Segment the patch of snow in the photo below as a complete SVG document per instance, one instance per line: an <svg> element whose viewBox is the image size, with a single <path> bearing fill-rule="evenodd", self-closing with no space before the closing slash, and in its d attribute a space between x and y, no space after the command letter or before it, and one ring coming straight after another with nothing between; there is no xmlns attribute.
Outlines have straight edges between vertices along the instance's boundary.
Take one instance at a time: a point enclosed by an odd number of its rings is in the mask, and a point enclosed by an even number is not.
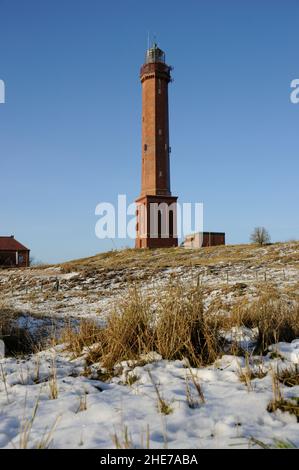
<svg viewBox="0 0 299 470"><path fill-rule="evenodd" d="M222 331L221 336L229 343L234 343L238 346L245 351L253 350L257 343L258 335L258 328L251 329L243 326L239 327L233 327L228 331Z"/></svg>
<svg viewBox="0 0 299 470"><path fill-rule="evenodd" d="M280 342L276 344L269 347L270 351L279 353L280 355L289 361L298 364L299 362L299 339L295 339L290 343Z"/></svg>
<svg viewBox="0 0 299 470"><path fill-rule="evenodd" d="M167 361L153 355L149 358L157 360L144 366L136 366L132 363L124 365L127 373L114 378L108 384L99 380L86 377L84 357L75 359L63 351L63 345L33 355L25 360L7 358L0 360L4 376L0 374L0 405L1 409L0 432L0 448L20 447L23 425L30 420L37 404L37 411L28 440L29 449L38 446L43 435L49 436L50 448L113 448L113 434L122 441L126 425L133 447L142 447L146 441L147 429L149 429L150 448L163 448L167 444L168 448L215 448L248 447L250 436L270 444L274 438L290 440L299 446L299 427L295 416L283 412L268 413L267 406L272 397L272 379L269 373L263 378L254 380L252 391L248 391L245 384L240 381L238 375L239 368L244 365L244 358L226 355L210 366L191 369L194 378L200 384L206 403L200 401L189 370L183 361ZM53 376L53 362L57 379L58 399L50 399L50 383ZM157 394L154 384L171 411L168 415L160 414ZM277 345L281 351L297 351L298 340L289 345L283 342ZM186 391L186 381L196 406L188 407ZM267 371L276 362L265 356L264 361ZM128 374L136 379L132 385L125 385L124 379ZM299 387L292 387L286 394L298 395Z"/></svg>

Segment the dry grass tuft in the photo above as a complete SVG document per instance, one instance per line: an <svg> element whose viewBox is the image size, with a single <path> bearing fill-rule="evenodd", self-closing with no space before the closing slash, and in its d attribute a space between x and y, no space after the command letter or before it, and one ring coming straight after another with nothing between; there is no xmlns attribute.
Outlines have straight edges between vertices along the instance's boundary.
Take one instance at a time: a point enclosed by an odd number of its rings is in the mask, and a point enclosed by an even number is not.
<svg viewBox="0 0 299 470"><path fill-rule="evenodd" d="M245 367L243 368L240 367L238 372L239 380L244 383L246 384L248 391L252 391L252 385L251 381L255 379L260 379L264 378L267 374L268 372L263 368L261 364L252 366L250 363L250 359L248 354L246 354L245 359Z"/></svg>
<svg viewBox="0 0 299 470"><path fill-rule="evenodd" d="M115 432L111 437L112 437L112 441L116 449L132 449L133 447L133 441L128 429L128 426L124 425L120 436L118 435L116 431Z"/></svg>
<svg viewBox="0 0 299 470"><path fill-rule="evenodd" d="M192 365L199 365L211 363L218 357L221 352L218 330L218 321L215 316L203 315L202 296L200 290L193 288L188 288L179 284L168 286L163 293L163 297L157 300L143 295L134 287L127 297L110 316L105 327L97 333L98 346L90 349L88 356L88 363L100 362L105 369L109 370L113 369L114 365L124 360L137 360L142 356L154 351L159 354L165 359L188 359ZM78 350L84 341L81 340Z"/></svg>
<svg viewBox="0 0 299 470"><path fill-rule="evenodd" d="M145 354L153 350L153 338L151 320L152 322L152 315L150 309L150 305L146 298L144 299L141 294L137 289L133 288L129 293L128 296L109 317L106 327L102 331L102 341L98 349L90 352L89 360L94 360L99 353L101 357L101 362L104 368L111 369L115 364L124 360L128 360L137 359L141 354Z"/></svg>
<svg viewBox="0 0 299 470"><path fill-rule="evenodd" d="M77 410L76 413L82 412L87 410L87 393L85 390L84 392L81 396L80 394L79 403L79 405Z"/></svg>
<svg viewBox="0 0 299 470"><path fill-rule="evenodd" d="M283 412L288 412L295 415L297 419L297 422L299 422L299 397L294 397L286 399L284 398L279 379L279 370L274 371L273 369L272 374L272 380L273 398L267 407L267 411L272 412L279 410Z"/></svg>
<svg viewBox="0 0 299 470"><path fill-rule="evenodd" d="M49 385L49 398L52 400L54 400L58 398L59 389L58 388L57 371L55 359L54 357L51 362L51 371L48 383Z"/></svg>
<svg viewBox="0 0 299 470"><path fill-rule="evenodd" d="M284 385L291 387L298 385L299 385L299 368L298 364L295 364L291 366L283 369L279 369L276 373L278 380Z"/></svg>
<svg viewBox="0 0 299 470"><path fill-rule="evenodd" d="M162 396L160 392L159 388L152 375L150 371L148 371L148 373L151 383L152 383L157 396L158 408L159 412L164 415L168 415L172 413L173 412L173 408L171 406Z"/></svg>
<svg viewBox="0 0 299 470"><path fill-rule="evenodd" d="M299 421L299 401L298 397L294 397L294 398L287 399L283 399L275 401L274 400L270 402L267 408L267 411L272 412L276 412L274 411L280 410L283 412L287 412L296 416L297 420L298 423Z"/></svg>
<svg viewBox="0 0 299 470"><path fill-rule="evenodd" d="M189 364L187 362L187 365L189 369L189 375L190 376L186 375L186 398L189 408L193 409L198 407L202 404L206 403L204 395L200 384L197 377L196 378ZM189 384L190 378L197 393L197 398L194 398L192 391Z"/></svg>
<svg viewBox="0 0 299 470"><path fill-rule="evenodd" d="M254 352L262 353L266 352L269 346L280 341L290 342L299 336L299 304L286 301L271 294L264 294L256 301L251 303L245 302L241 302L231 309L230 315L221 319L223 328L228 330L234 326L252 328L257 328L258 332L257 345Z"/></svg>
<svg viewBox="0 0 299 470"><path fill-rule="evenodd" d="M181 284L175 284L168 287L164 296L161 300L157 308L157 321L155 331L155 340L156 350L166 359L178 359L187 358L192 365L200 365L213 362L218 356L220 351L218 325L216 317L212 317L204 314L201 291L197 288L187 288Z"/></svg>
<svg viewBox="0 0 299 470"><path fill-rule="evenodd" d="M83 321L78 330L68 326L62 336L62 341L66 343L69 350L76 356L87 353L87 365L100 362L107 376L112 376L115 365L123 361L133 360L138 361L152 351L161 355L163 359L173 360L178 359L187 359L192 366L198 367L212 363L227 350L227 343L223 338L223 331L229 331L234 327L258 328L257 346L255 352L264 353L270 345L279 341L291 341L299 336L299 305L265 295L253 303L241 302L232 308L228 315L219 314L217 309L210 308L204 311L201 286L187 286L179 282L172 282L157 295L145 294L134 286L125 298L117 305L104 326L100 327L92 321ZM265 376L262 370L246 368L245 374L239 376L248 384L253 378ZM245 354L237 345L229 345L235 353Z"/></svg>
<svg viewBox="0 0 299 470"><path fill-rule="evenodd" d="M62 331L59 341L65 343L68 351L69 351L76 357L81 355L84 348L88 348L96 343L100 342L102 338L102 332L98 325L94 322L89 320L82 320L80 324L78 329L76 329L70 324L65 327Z"/></svg>
<svg viewBox="0 0 299 470"><path fill-rule="evenodd" d="M264 449L298 449L298 446L291 441L287 439L286 440L278 439L274 438L272 444L268 444L264 442L253 437L251 437L249 441L249 444L253 444L258 446Z"/></svg>

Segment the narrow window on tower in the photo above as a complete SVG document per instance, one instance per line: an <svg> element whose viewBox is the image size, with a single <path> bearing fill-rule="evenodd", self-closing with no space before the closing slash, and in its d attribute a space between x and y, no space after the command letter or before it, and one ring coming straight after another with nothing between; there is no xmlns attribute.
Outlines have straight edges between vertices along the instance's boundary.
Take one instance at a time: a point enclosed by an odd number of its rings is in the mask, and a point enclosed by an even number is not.
<svg viewBox="0 0 299 470"><path fill-rule="evenodd" d="M158 94L161 94L161 79L158 79Z"/></svg>
<svg viewBox="0 0 299 470"><path fill-rule="evenodd" d="M144 150L146 153L147 149L147 144L144 144Z"/></svg>
<svg viewBox="0 0 299 470"><path fill-rule="evenodd" d="M158 210L158 238L161 238L161 233L162 219L161 212L162 211Z"/></svg>
<svg viewBox="0 0 299 470"><path fill-rule="evenodd" d="M160 130L158 132L161 137L162 134L162 129L158 129Z"/></svg>
<svg viewBox="0 0 299 470"><path fill-rule="evenodd" d="M171 209L169 212L169 237L172 238L173 238L173 212Z"/></svg>

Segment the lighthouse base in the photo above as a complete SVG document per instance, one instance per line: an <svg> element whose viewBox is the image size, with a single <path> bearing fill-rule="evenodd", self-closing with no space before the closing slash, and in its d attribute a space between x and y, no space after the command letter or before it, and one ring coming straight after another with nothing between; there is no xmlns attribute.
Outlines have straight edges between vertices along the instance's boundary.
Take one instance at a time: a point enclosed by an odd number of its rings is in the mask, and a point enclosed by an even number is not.
<svg viewBox="0 0 299 470"><path fill-rule="evenodd" d="M177 229L177 197L173 196L146 195L136 199L136 214L137 218L136 235L135 248L166 248L178 246Z"/></svg>

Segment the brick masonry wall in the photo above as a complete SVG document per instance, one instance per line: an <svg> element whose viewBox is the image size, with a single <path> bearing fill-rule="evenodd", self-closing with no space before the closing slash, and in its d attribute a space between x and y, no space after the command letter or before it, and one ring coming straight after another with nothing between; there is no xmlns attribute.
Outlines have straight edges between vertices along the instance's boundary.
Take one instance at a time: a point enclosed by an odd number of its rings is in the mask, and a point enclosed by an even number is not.
<svg viewBox="0 0 299 470"><path fill-rule="evenodd" d="M208 246L225 245L225 235L224 233L210 232L205 232L203 235L203 245L201 246Z"/></svg>
<svg viewBox="0 0 299 470"><path fill-rule="evenodd" d="M19 251L19 267L29 267L30 261L30 257L29 259L30 253L30 251Z"/></svg>
<svg viewBox="0 0 299 470"><path fill-rule="evenodd" d="M176 221L176 217L175 215L177 198L170 196L145 196L140 198L136 201L137 205L137 212L136 210L137 220L136 235L135 248L162 248L178 246L178 240L175 233ZM172 206L170 210L174 209L174 213L172 221L172 228L168 224L169 232L169 236L165 238L160 237L158 238L151 236L154 231L154 227L151 227L150 214L150 204L160 204L165 203L168 207ZM146 213L142 212L142 208L146 208ZM169 218L169 213L165 216ZM161 221L162 225L163 221Z"/></svg>
<svg viewBox="0 0 299 470"><path fill-rule="evenodd" d="M1 266L10 267L29 267L30 261L30 251L28 250L17 251L6 251L0 252L0 266L4 259L5 260L7 261ZM18 258L18 264L17 261L17 256Z"/></svg>
<svg viewBox="0 0 299 470"><path fill-rule="evenodd" d="M142 170L141 195L164 195L170 195L169 153L169 129L168 106L168 84L170 80L169 68L166 64L152 63L144 66L141 70L142 94Z"/></svg>

